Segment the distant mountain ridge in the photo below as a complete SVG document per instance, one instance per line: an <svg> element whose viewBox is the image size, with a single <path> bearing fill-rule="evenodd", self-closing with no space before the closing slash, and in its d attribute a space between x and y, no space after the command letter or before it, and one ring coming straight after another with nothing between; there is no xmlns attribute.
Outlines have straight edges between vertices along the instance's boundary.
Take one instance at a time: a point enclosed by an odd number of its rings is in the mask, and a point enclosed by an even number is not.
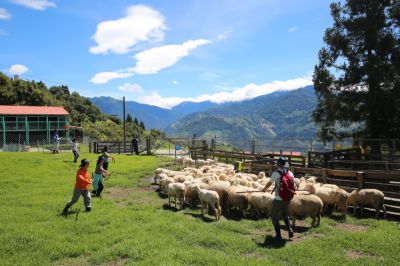
<svg viewBox="0 0 400 266"><path fill-rule="evenodd" d="M312 85L292 91L279 91L240 102L220 104L209 102L184 102L171 109L162 108L130 101L126 101L126 112L144 122L147 128L155 128L165 130L168 135L190 137L194 134L198 137L215 137L229 143L233 142L239 146L249 146L249 141L253 138L279 139L290 138L315 138L316 127L311 116L312 112L315 108L317 100ZM108 114L115 114L122 118L122 101L107 97L96 97L90 99L102 111Z"/></svg>
<svg viewBox="0 0 400 266"><path fill-rule="evenodd" d="M235 103L227 104L201 112L191 114L171 124L165 131L170 135L175 135L185 137L189 137L195 134L199 137L216 137L221 140L228 143L232 143L242 147L248 147L250 139L255 138L273 139L276 138L282 139L287 138L315 138L316 127L312 119L311 115L316 105L316 98L312 85L292 91L281 91L257 97L250 100Z"/></svg>
<svg viewBox="0 0 400 266"><path fill-rule="evenodd" d="M171 109L167 109L151 105L143 104L133 101L126 101L126 112L144 122L146 128L153 128L162 130L175 121L187 115L192 113L206 110L210 108L219 106L218 104L208 101L196 103L197 102L182 102ZM100 97L88 98L93 103L103 112L110 115L116 115L121 119L123 116L123 110L122 101L111 97L102 96Z"/></svg>

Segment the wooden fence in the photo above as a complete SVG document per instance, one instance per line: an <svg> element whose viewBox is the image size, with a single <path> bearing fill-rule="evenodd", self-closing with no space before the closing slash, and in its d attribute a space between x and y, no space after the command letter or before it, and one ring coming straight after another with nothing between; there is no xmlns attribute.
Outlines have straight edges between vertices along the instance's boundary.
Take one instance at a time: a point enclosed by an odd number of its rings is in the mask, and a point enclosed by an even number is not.
<svg viewBox="0 0 400 266"><path fill-rule="evenodd" d="M283 155L276 153L267 153L263 154L259 153L254 154L246 152L240 152L217 150L208 150L202 147L190 148L191 154L193 159L197 159L218 158L220 162L242 162L242 167L252 167L255 171L258 167L263 168L269 165L273 165L274 161L276 161L279 157L284 156L291 166L305 167L305 157L298 155Z"/></svg>
<svg viewBox="0 0 400 266"><path fill-rule="evenodd" d="M358 148L350 148L352 149L347 149L339 150L324 152L313 152L309 151L308 154L308 167L321 168L327 168L328 166L328 161L335 160L357 160L361 159L361 150Z"/></svg>
<svg viewBox="0 0 400 266"><path fill-rule="evenodd" d="M305 174L317 176L320 182L324 183L335 184L349 192L359 188L372 188L381 190L385 195L385 203L388 213L393 216L400 218L400 173L396 172L362 171L329 169L325 168L320 169L299 167L293 167L293 171L297 177Z"/></svg>
<svg viewBox="0 0 400 266"><path fill-rule="evenodd" d="M105 146L109 147L108 148L108 152L121 154L122 153L128 153L132 154L134 153L133 142L131 141L125 141L127 142L119 141L109 141L107 142L94 142L91 144L93 153L101 153ZM151 141L147 138L143 146L143 144L139 144L139 154L145 152L147 152L147 154L151 154L151 150L149 153L150 146L149 142Z"/></svg>

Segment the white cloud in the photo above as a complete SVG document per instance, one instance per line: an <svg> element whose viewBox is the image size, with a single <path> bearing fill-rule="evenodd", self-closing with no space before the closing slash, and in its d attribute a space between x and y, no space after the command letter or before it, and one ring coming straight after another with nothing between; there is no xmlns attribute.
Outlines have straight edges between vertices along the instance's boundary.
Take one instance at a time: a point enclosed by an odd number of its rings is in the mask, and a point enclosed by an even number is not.
<svg viewBox="0 0 400 266"><path fill-rule="evenodd" d="M15 64L10 67L11 68L6 69L6 71L13 75L21 75L25 73L30 70L24 65L19 64Z"/></svg>
<svg viewBox="0 0 400 266"><path fill-rule="evenodd" d="M199 75L199 77L200 79L205 80L212 80L218 78L218 75L214 73L208 72L206 72Z"/></svg>
<svg viewBox="0 0 400 266"><path fill-rule="evenodd" d="M90 48L90 52L94 54L106 54L110 52L121 54L129 53L134 45L141 41L146 41L150 42L155 41L162 41L164 38L164 31L166 27L164 24L164 18L160 13L153 9L144 5L134 5L127 8L125 17L114 20L104 21L98 24L96 32L92 38L93 38L97 45Z"/></svg>
<svg viewBox="0 0 400 266"><path fill-rule="evenodd" d="M288 32L293 32L297 30L299 28L297 27L293 27L289 29Z"/></svg>
<svg viewBox="0 0 400 266"><path fill-rule="evenodd" d="M0 8L0 20L7 20L11 18L11 16L6 9L2 8Z"/></svg>
<svg viewBox="0 0 400 266"><path fill-rule="evenodd" d="M178 45L167 45L149 49L135 55L134 58L138 61L134 69L135 73L140 74L152 74L156 73L161 70L169 67L175 64L182 58L189 55L189 52L199 46L211 43L211 40L202 39L190 40Z"/></svg>
<svg viewBox="0 0 400 266"><path fill-rule="evenodd" d="M228 30L230 31L226 31L222 34L220 34L217 36L217 40L220 41L227 39L232 32L232 30Z"/></svg>
<svg viewBox="0 0 400 266"><path fill-rule="evenodd" d="M212 94L204 94L197 97L191 98L169 97L164 98L156 92L151 92L150 94L138 97L139 102L169 109L185 101L200 102L205 101L209 101L217 103L234 102L251 99L259 96L269 94L276 91L288 91L297 89L312 84L311 77L303 77L284 81L274 81L270 83L266 83L261 85L249 84L229 92L225 91L219 92Z"/></svg>
<svg viewBox="0 0 400 266"><path fill-rule="evenodd" d="M114 71L102 72L95 74L90 81L91 82L95 84L103 84L107 83L111 80L115 79L126 78L133 76L132 69L127 68L127 69L120 70Z"/></svg>
<svg viewBox="0 0 400 266"><path fill-rule="evenodd" d="M181 84L177 81L176 80L172 81L172 84L179 86Z"/></svg>
<svg viewBox="0 0 400 266"><path fill-rule="evenodd" d="M56 7L56 4L53 2L46 0L9 0L10 2L24 6L32 9L39 10L44 10L49 7Z"/></svg>
<svg viewBox="0 0 400 266"><path fill-rule="evenodd" d="M142 93L143 91L142 87L138 84L124 83L126 84L120 85L118 89L124 92L135 93Z"/></svg>

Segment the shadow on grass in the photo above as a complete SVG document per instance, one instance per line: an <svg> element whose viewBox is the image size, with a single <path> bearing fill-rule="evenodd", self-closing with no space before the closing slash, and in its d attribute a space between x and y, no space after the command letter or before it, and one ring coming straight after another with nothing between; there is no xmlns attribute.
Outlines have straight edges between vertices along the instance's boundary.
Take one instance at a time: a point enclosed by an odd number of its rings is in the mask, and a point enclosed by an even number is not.
<svg viewBox="0 0 400 266"><path fill-rule="evenodd" d="M208 223L215 222L216 220L214 216L214 218L210 218L205 216L201 214L188 213L186 212L183 214L188 215L190 215L195 218L200 219L204 222Z"/></svg>
<svg viewBox="0 0 400 266"><path fill-rule="evenodd" d="M282 248L286 245L287 241L286 239L277 239L274 237L270 235L267 235L265 238L264 242L260 242L256 244L260 247L267 248L273 248L277 249L278 248Z"/></svg>
<svg viewBox="0 0 400 266"><path fill-rule="evenodd" d="M167 204L163 204L163 209L165 210L169 210L175 212L176 212L180 211L178 206L179 206L178 204L177 207L176 207L172 205L170 206L166 203Z"/></svg>
<svg viewBox="0 0 400 266"><path fill-rule="evenodd" d="M243 217L241 212L237 210L231 210L228 212L229 211L225 211L224 210L223 215L227 220L240 221L245 218L249 218L247 217Z"/></svg>
<svg viewBox="0 0 400 266"><path fill-rule="evenodd" d="M310 228L311 227L305 226L292 226L293 232L296 233L303 233L307 232ZM283 230L287 231L287 229L285 227L281 225L281 230Z"/></svg>
<svg viewBox="0 0 400 266"><path fill-rule="evenodd" d="M76 209L78 210L70 210L66 213L64 213L62 212L57 215L58 216L64 217L66 219L70 218L70 217L74 219L75 219L75 223L78 219L78 217L80 213L80 209Z"/></svg>

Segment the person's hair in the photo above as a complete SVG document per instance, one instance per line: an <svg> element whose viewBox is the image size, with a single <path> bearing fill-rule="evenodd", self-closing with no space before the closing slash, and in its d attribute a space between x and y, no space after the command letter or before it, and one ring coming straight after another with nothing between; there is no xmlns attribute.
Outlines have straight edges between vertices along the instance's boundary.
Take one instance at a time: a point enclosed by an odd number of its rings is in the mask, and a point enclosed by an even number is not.
<svg viewBox="0 0 400 266"><path fill-rule="evenodd" d="M108 150L108 146L106 145L102 150L102 152L107 152Z"/></svg>
<svg viewBox="0 0 400 266"><path fill-rule="evenodd" d="M101 161L104 161L104 158L101 156L99 156L97 162L98 165Z"/></svg>
<svg viewBox="0 0 400 266"><path fill-rule="evenodd" d="M71 140L74 142L77 140L75 137Z"/></svg>

